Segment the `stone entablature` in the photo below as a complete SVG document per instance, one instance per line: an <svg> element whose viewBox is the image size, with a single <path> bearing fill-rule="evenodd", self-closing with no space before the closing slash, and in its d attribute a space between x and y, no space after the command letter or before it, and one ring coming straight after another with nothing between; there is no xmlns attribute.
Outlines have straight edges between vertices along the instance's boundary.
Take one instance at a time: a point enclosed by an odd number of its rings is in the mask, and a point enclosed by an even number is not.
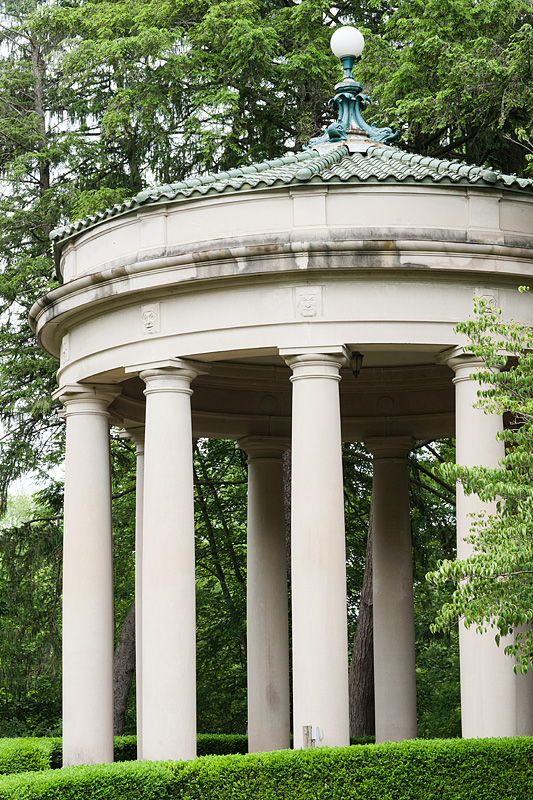
<svg viewBox="0 0 533 800"><path fill-rule="evenodd" d="M133 273L166 266L181 269L207 269L213 261L239 261L242 270L262 255L261 248L297 253L300 249L320 253L320 243L333 242L341 252L345 243L360 241L359 248L373 250L372 242L442 241L450 246L470 243L500 244L512 247L529 247L528 232L533 224L533 195L501 189L420 184L356 184L348 182L267 189L259 189L151 205L105 221L71 237L61 245L60 273L64 282L108 269L129 267Z"/></svg>

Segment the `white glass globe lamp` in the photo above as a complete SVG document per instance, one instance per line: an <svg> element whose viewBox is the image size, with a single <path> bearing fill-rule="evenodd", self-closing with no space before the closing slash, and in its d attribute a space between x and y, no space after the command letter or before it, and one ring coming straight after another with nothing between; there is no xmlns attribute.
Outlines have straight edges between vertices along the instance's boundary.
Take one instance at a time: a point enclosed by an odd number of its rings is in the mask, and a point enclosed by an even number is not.
<svg viewBox="0 0 533 800"><path fill-rule="evenodd" d="M361 32L356 28L352 26L344 26L339 28L331 35L330 46L334 54L341 60L344 71L344 81L354 81L352 73L352 69L355 59L361 55L364 47L364 38Z"/></svg>
<svg viewBox="0 0 533 800"><path fill-rule="evenodd" d="M342 26L333 32L330 42L331 51L341 60L344 56L353 56L355 59L361 55L364 47L364 38L361 32L356 28L352 26Z"/></svg>

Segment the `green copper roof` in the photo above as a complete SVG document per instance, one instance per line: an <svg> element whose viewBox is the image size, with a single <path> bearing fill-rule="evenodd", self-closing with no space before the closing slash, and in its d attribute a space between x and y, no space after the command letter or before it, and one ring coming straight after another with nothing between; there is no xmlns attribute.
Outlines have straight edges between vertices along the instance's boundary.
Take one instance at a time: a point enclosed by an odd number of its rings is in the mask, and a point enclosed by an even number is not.
<svg viewBox="0 0 533 800"><path fill-rule="evenodd" d="M56 229L50 234L54 243L58 243L105 220L122 215L137 208L154 204L225 193L265 189L269 187L323 183L417 183L422 182L449 185L473 185L533 192L533 180L503 174L497 171L454 161L449 161L407 153L397 147L365 140L364 152L351 152L348 143L322 145L296 154L235 169L143 190L136 197L90 217Z"/></svg>

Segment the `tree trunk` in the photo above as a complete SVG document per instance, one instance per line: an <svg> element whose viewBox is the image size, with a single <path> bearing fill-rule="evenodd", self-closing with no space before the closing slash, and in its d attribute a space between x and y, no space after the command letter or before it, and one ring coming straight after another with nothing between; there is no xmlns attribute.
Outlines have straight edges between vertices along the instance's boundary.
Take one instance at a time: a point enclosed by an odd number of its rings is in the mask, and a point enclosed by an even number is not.
<svg viewBox="0 0 533 800"><path fill-rule="evenodd" d="M133 602L125 618L116 646L114 660L114 736L122 735L124 731L126 707L132 684L135 665L135 602Z"/></svg>
<svg viewBox="0 0 533 800"><path fill-rule="evenodd" d="M349 676L349 702L350 736L358 736L373 735L375 731L374 680L373 631L372 538L372 510L371 508L369 523L365 566L360 603L359 616L355 633Z"/></svg>

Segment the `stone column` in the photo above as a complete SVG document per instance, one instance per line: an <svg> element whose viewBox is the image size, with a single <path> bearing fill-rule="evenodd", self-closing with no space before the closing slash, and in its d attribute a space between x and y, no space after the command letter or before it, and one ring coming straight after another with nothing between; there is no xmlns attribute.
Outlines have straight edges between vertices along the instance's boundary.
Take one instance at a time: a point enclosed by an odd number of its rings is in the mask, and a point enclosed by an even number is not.
<svg viewBox="0 0 533 800"><path fill-rule="evenodd" d="M315 746L343 746L349 743L345 536L339 395L340 367L347 363L347 351L340 347L279 351L292 369L293 397L292 420L292 556L292 621L294 748L300 748L309 742L304 737L304 728L311 728Z"/></svg>
<svg viewBox="0 0 533 800"><path fill-rule="evenodd" d="M521 736L533 736L533 669L530 668L526 674L516 673L516 700L517 726L516 735ZM523 632L527 629L526 626L520 626L515 633Z"/></svg>
<svg viewBox="0 0 533 800"><path fill-rule="evenodd" d="M236 444L248 454L247 572L247 656L248 678L248 752L259 752L290 748L290 701L289 678L288 610L286 555L286 533L283 488L283 454L288 448L288 441L271 437L247 436Z"/></svg>
<svg viewBox="0 0 533 800"><path fill-rule="evenodd" d="M365 441L365 445L373 456L372 522L373 526L373 603L376 742L399 741L417 737L413 580L408 470L407 456L412 447L412 439L408 437L388 437Z"/></svg>
<svg viewBox="0 0 533 800"><path fill-rule="evenodd" d="M122 437L131 439L135 445L136 461L136 501L135 524L135 639L136 661L135 667L136 693L136 722L137 744L137 759L142 760L142 610L142 577L143 523L144 475L144 426L127 427Z"/></svg>
<svg viewBox="0 0 533 800"><path fill-rule="evenodd" d="M503 653L506 642L503 638L498 648L494 640L495 632L491 629L485 634L478 634L473 626L468 629L461 623L459 629L461 686L462 733L464 738L514 736L517 731L516 698L516 677L513 672L513 661ZM446 361L455 373L454 382L456 389L456 463L466 466L496 467L504 454L504 443L495 438L502 429L502 420L500 416L484 413L483 409L475 408L479 383L470 378L471 374L483 368L482 361L457 349L448 354ZM482 503L476 494L465 496L459 483L457 490L457 558L466 558L472 551L472 546L464 540L469 536L472 519L470 515L494 508L493 504Z"/></svg>
<svg viewBox="0 0 533 800"><path fill-rule="evenodd" d="M53 396L63 404L66 423L66 442L63 565L63 764L68 765L113 762L113 668L114 642L111 495L108 405L116 395L116 387L77 385L61 387Z"/></svg>
<svg viewBox="0 0 533 800"><path fill-rule="evenodd" d="M191 382L202 371L199 365L178 359L136 368L146 385L142 583L142 753L145 760L188 759L196 756L196 666L194 510L192 461Z"/></svg>

